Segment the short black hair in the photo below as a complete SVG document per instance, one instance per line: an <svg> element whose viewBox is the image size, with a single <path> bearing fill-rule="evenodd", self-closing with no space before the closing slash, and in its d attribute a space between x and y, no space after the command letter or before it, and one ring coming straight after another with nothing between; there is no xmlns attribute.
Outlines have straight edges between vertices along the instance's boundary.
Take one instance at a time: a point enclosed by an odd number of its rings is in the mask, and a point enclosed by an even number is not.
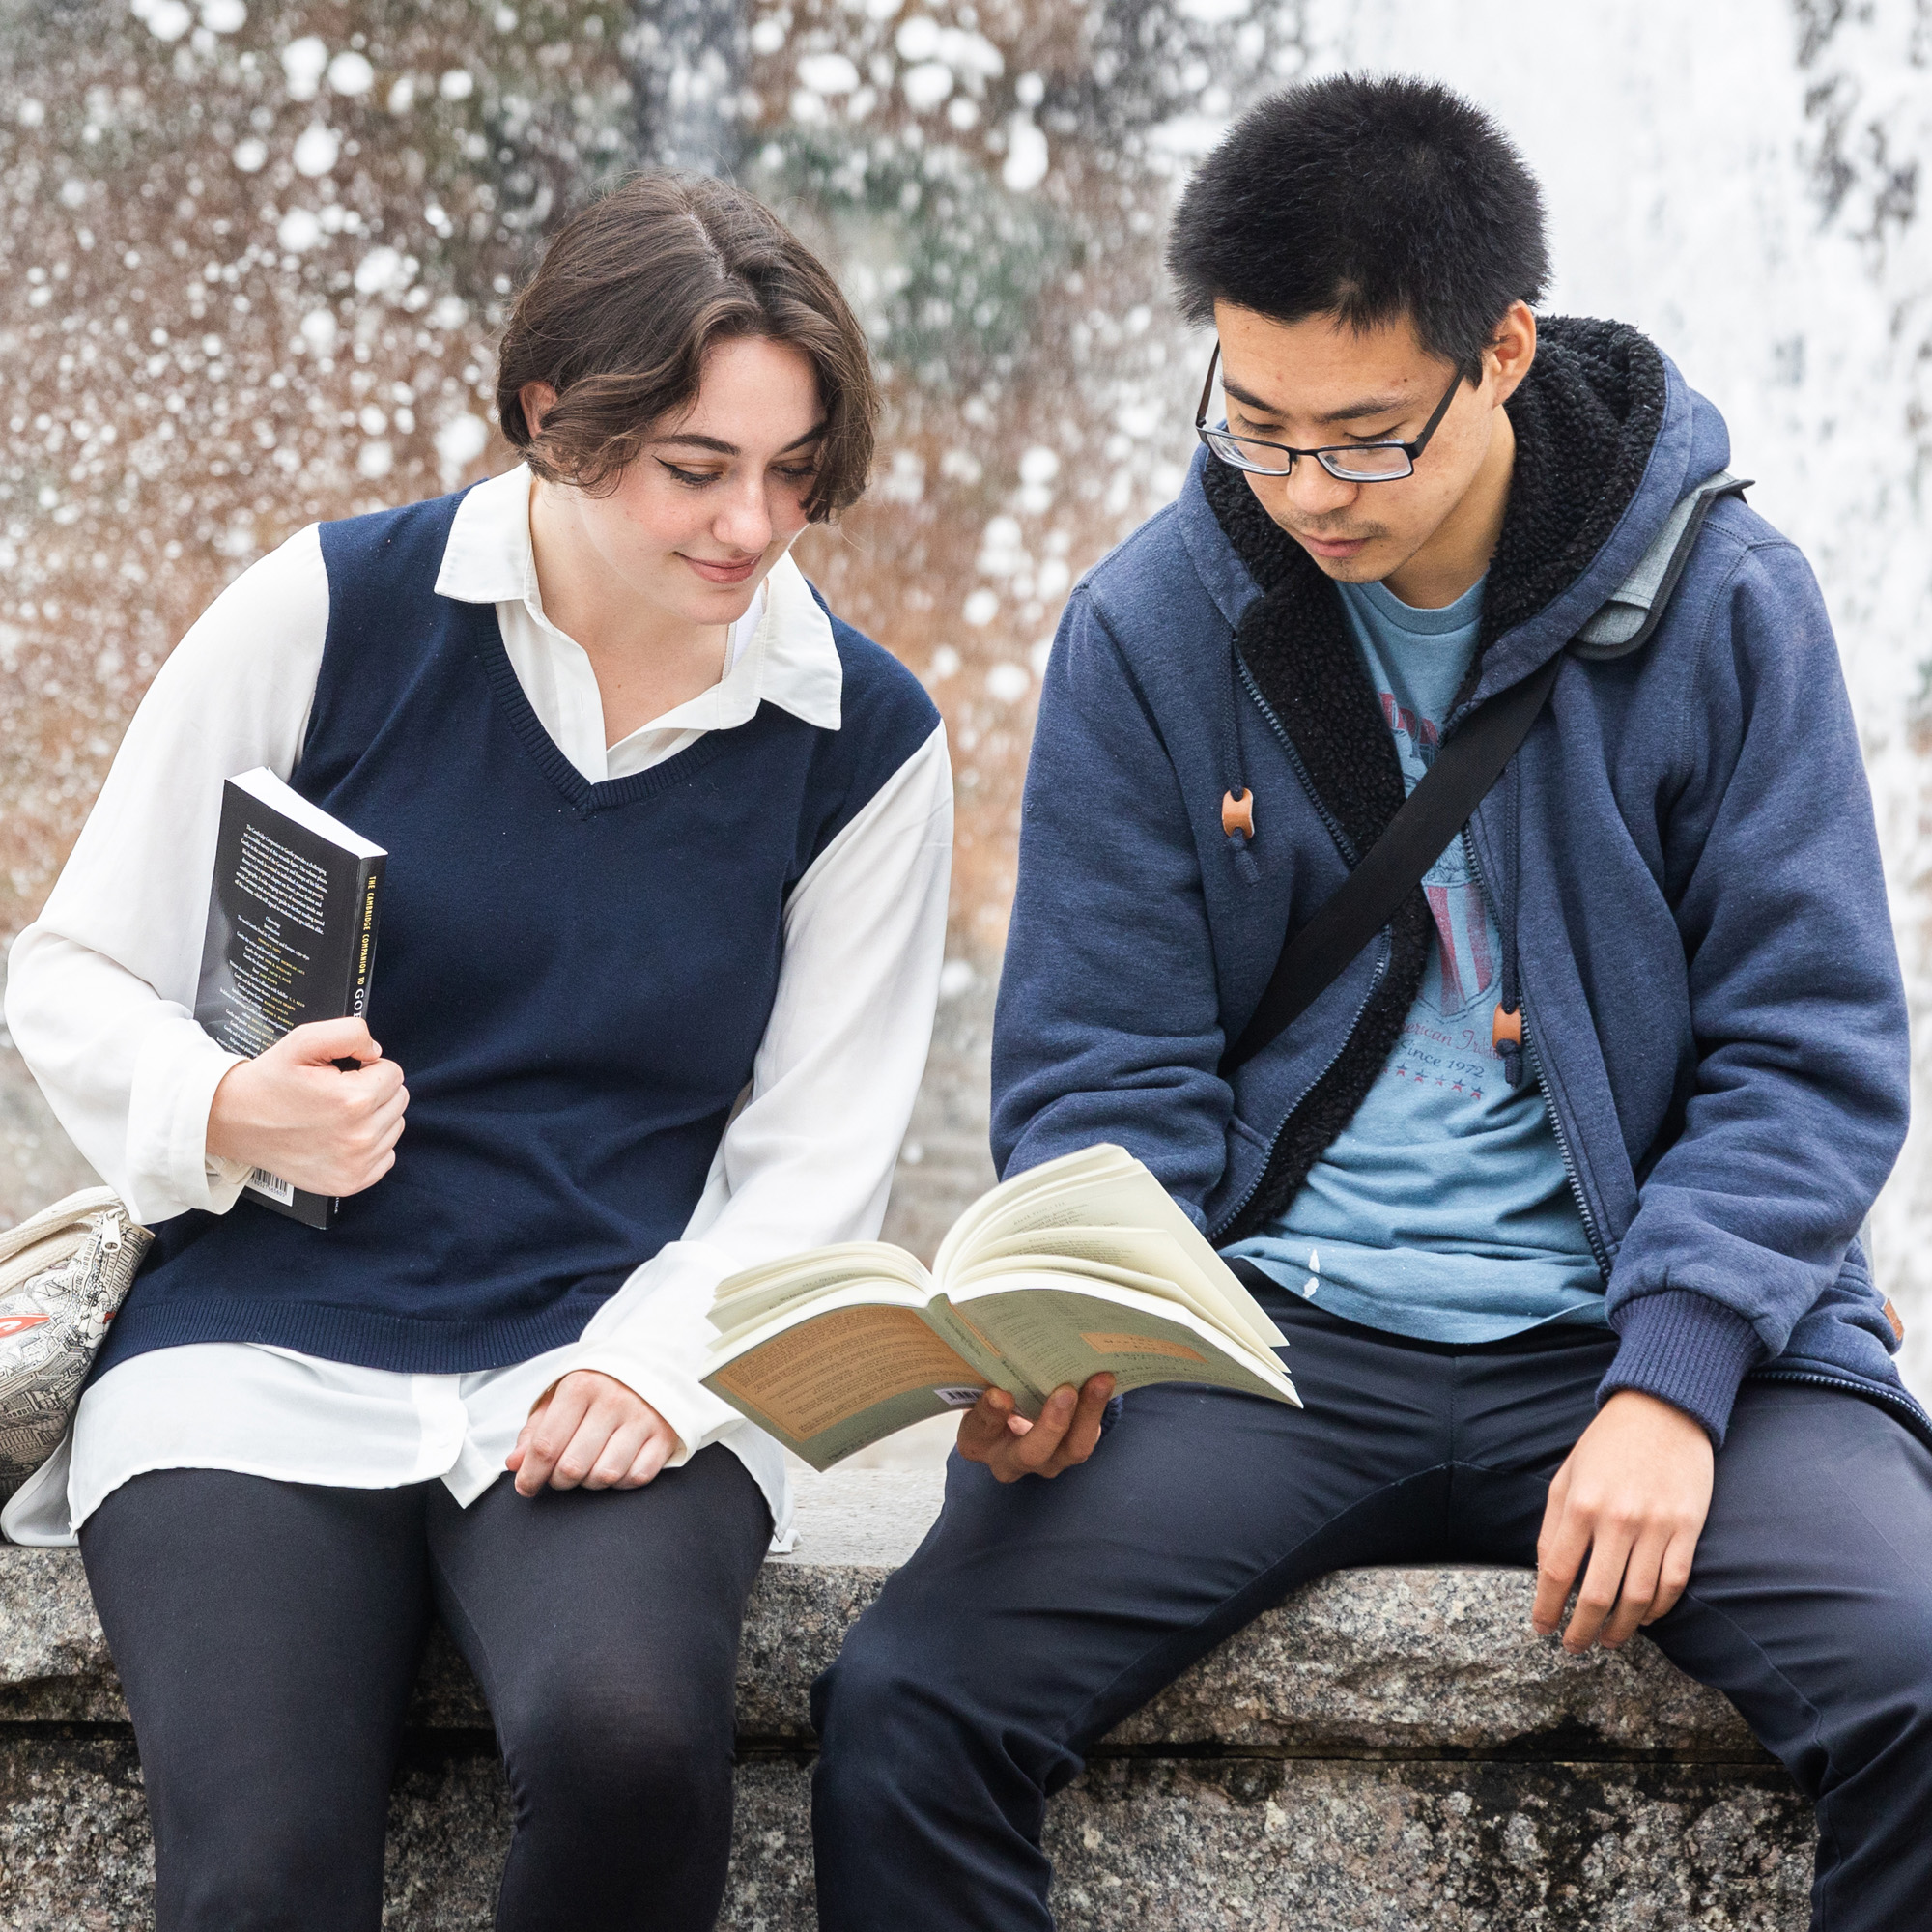
<svg viewBox="0 0 1932 1932"><path fill-rule="evenodd" d="M1366 330L1408 316L1424 348L1480 381L1481 354L1512 303L1540 299L1549 273L1541 190L1514 145L1486 113L1438 83L1412 77L1346 74L1293 87L1263 101L1238 121L1191 179L1178 207L1166 259L1187 320L1208 324L1220 299L1285 323L1330 312L1350 327Z"/></svg>

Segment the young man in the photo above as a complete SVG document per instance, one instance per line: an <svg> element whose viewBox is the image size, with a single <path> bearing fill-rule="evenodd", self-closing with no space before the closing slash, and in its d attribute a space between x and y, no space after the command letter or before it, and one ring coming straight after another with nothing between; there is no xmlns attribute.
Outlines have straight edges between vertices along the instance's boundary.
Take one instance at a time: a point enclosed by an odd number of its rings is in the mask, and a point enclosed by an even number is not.
<svg viewBox="0 0 1932 1932"><path fill-rule="evenodd" d="M1108 1426L1106 1380L1060 1391L1029 1431L996 1394L964 1421L941 1520L819 1686L818 1907L827 1932L1049 1926L1042 1800L1079 1771L1083 1751L1186 1665L1300 1583L1345 1564L1448 1559L1538 1565L1534 1623L1577 1652L1649 1633L1680 1666L1726 1692L1819 1807L1816 1925L1845 1932L1922 1929L1932 1876L1932 1426L1891 1366L1897 1339L1854 1235L1897 1153L1906 1119L1907 1027L1867 790L1829 621L1804 557L1725 489L1725 427L1653 344L1624 326L1532 316L1548 271L1538 189L1506 139L1466 102L1418 81L1338 78L1257 108L1201 169L1180 204L1169 259L1189 315L1216 327L1228 432L1209 429L1181 497L1092 572L1067 608L1042 695L994 1056L994 1152L1008 1175L1100 1140L1137 1152L1228 1254L1287 1334L1305 1410L1173 1384L1134 1393ZM1225 1069L1290 934L1332 895L1471 710L1563 655L1551 694L1501 779L1383 931L1262 1052Z"/></svg>

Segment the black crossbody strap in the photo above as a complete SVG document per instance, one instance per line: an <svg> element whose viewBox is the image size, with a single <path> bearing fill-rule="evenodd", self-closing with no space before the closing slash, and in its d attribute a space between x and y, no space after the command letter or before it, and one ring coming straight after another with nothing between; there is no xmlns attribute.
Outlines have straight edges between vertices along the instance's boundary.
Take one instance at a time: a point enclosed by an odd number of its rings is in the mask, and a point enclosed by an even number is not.
<svg viewBox="0 0 1932 1932"><path fill-rule="evenodd" d="M1529 730L1555 682L1563 655L1559 652L1529 677L1486 700L1440 748L1433 764L1376 842L1333 895L1286 945L1249 1023L1220 1064L1224 1077L1264 1049L1318 997L1388 922L1468 820Z"/></svg>

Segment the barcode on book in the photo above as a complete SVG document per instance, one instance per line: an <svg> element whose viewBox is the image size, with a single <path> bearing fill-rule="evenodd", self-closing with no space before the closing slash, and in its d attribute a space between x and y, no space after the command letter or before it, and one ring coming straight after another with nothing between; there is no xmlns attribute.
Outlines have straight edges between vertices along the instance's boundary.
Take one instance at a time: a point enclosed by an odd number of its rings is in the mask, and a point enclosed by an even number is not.
<svg viewBox="0 0 1932 1932"><path fill-rule="evenodd" d="M934 1388L933 1393L946 1406L955 1408L969 1408L975 1406L983 1389L977 1386L952 1386Z"/></svg>
<svg viewBox="0 0 1932 1932"><path fill-rule="evenodd" d="M292 1206L295 1200L296 1190L294 1185L259 1167L251 1171L246 1185L287 1206Z"/></svg>

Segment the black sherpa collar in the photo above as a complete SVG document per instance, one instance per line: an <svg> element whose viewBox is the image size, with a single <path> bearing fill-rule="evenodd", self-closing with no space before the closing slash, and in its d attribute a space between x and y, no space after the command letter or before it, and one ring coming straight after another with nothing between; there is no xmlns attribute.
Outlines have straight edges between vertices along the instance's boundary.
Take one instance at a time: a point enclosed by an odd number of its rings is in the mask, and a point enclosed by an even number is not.
<svg viewBox="0 0 1932 1932"><path fill-rule="evenodd" d="M1544 610L1583 575L1634 498L1663 421L1667 384L1662 356L1647 337L1625 324L1585 319L1550 318L1540 322L1538 354L1525 380L1507 405L1517 442L1508 506L1485 592L1481 649Z"/></svg>
<svg viewBox="0 0 1932 1932"><path fill-rule="evenodd" d="M1590 564L1634 499L1662 423L1667 390L1663 360L1648 337L1625 324L1588 319L1546 318L1539 323L1538 353L1524 381L1507 405L1517 443L1508 505L1486 588L1479 649L1533 616L1562 594ZM1203 471L1203 488L1224 532L1264 594L1297 577L1303 585L1300 601L1313 601L1333 588L1310 556L1268 517L1238 471L1210 458Z"/></svg>
<svg viewBox="0 0 1932 1932"><path fill-rule="evenodd" d="M1507 407L1518 440L1509 499L1485 595L1478 654L1561 595L1590 564L1634 497L1663 417L1666 380L1661 355L1640 332L1616 323L1555 318L1540 323L1537 359ZM1203 489L1222 529L1262 592L1241 616L1235 647L1293 744L1310 785L1355 864L1404 802L1405 790L1393 744L1333 584L1304 550L1267 517L1240 471L1209 458L1203 470ZM1352 1117L1398 1040L1426 966L1434 923L1419 889L1391 923L1391 960L1336 1061L1282 1126L1262 1181L1236 1223L1215 1236L1225 1245L1261 1226L1288 1207L1321 1153Z"/></svg>
<svg viewBox="0 0 1932 1932"><path fill-rule="evenodd" d="M1351 866L1366 853L1403 803L1405 787L1393 742L1333 585L1301 549L1268 519L1238 471L1210 459L1204 479L1210 503L1263 589L1241 617L1234 647L1293 745L1295 754ZM1349 1122L1396 1045L1425 972L1433 922L1420 889L1408 895L1391 923L1392 955L1341 1052L1278 1132L1261 1181L1234 1225L1215 1234L1222 1244L1245 1237L1286 1208L1325 1149ZM1265 852L1270 813L1265 800L1259 802L1258 839Z"/></svg>

